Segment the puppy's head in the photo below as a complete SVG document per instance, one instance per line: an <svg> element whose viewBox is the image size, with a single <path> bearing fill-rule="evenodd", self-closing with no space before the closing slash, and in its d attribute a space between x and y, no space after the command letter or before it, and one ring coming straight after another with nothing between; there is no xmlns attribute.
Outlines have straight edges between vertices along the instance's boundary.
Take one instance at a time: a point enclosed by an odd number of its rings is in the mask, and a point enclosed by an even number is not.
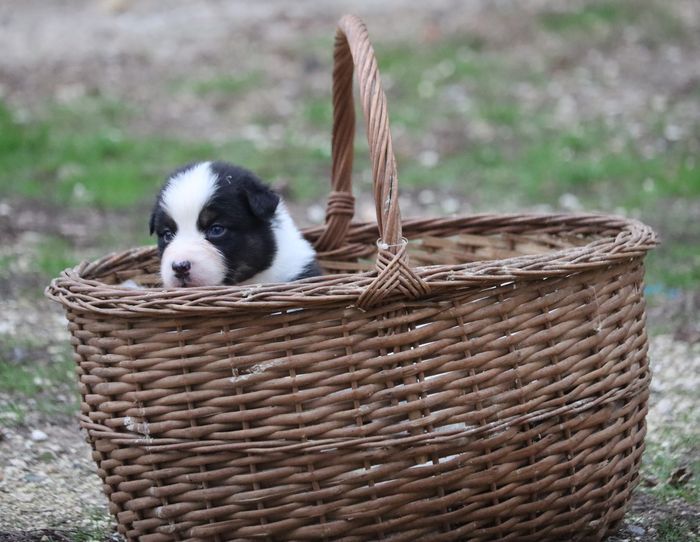
<svg viewBox="0 0 700 542"><path fill-rule="evenodd" d="M161 257L161 276L164 287L208 286L242 282L270 266L277 249L272 229L272 220L279 203L279 197L247 170L222 162L204 162L183 167L171 174L159 194L150 221L150 234L157 233L159 250Z"/></svg>

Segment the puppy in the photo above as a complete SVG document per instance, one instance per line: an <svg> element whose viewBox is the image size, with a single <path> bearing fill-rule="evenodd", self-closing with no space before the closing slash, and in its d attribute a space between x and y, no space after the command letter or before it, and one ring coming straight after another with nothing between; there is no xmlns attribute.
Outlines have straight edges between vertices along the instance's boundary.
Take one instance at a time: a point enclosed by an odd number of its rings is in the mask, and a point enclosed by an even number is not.
<svg viewBox="0 0 700 542"><path fill-rule="evenodd" d="M150 220L150 234L157 234L161 265L162 284L166 287L179 287L286 282L321 274L313 248L303 237L295 225L280 197L249 171L231 164L219 161L196 163L182 167L170 175L159 193Z"/></svg>

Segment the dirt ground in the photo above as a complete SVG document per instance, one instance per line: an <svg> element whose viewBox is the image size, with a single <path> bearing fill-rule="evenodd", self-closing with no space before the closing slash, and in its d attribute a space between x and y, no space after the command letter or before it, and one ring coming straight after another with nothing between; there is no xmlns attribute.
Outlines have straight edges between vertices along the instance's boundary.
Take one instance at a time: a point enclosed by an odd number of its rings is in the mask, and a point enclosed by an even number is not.
<svg viewBox="0 0 700 542"><path fill-rule="evenodd" d="M170 133L186 138L223 139L253 122L254 111L269 110L283 118L306 88L327 86L329 75L317 68L318 58L304 55L304 40L331 40L337 18L347 11L363 16L372 34L399 41L414 36L427 40L457 31L470 32L507 54L534 63L534 50L561 57L563 65L574 63L580 69L554 73L550 91L562 95L563 114L595 115L609 110L629 118L631 126L645 111L648 95L683 95L684 89L700 79L700 50L671 48L650 56L634 45L634 40L614 58L601 58L567 49L568 45L538 35L531 16L545 5L563 8L569 3L535 0L530 2L434 0L429 3L413 1L338 0L327 2L269 0L264 2L171 0L166 9L157 0L53 0L16 0L0 4L0 98L30 116L50 102L67 103L93 94L135 103L148 113L133 119L132 131L143 134ZM0 430L0 540L71 540L75 533L101 533L112 521L105 515L106 503L86 445L73 416L51 418L30 417L24 427ZM676 318L678 327L653 336L651 348L655 374L649 418L650 430L662 427L675 412L697 408L693 393L700 388L700 355L697 316L698 297L693 294L661 304L650 311L650 323ZM7 221L0 209L0 229L4 243L17 241L24 232L61 229L88 246L95 230L125 226L118 215L71 210L58 220L49 209L21 209L24 214ZM660 526L683 521L700 537L699 508L681 500L662 503L647 493L637 492L625 522L610 541L660 541ZM198 79L254 69L265 70L273 83L238 104L219 99L203 107L199 96L165 92L168 86L186 78ZM3 332L31 329L40 318L57 344L67 339L61 312L44 301L24 300L17 282L0 284ZM700 11L696 0L677 0L672 8L700 31ZM577 77L586 70L610 70L610 86L586 88ZM686 99L688 105L679 115L700 116L700 100ZM361 214L371 215L372 203L360 201ZM424 208L407 202L408 215L420 213ZM296 210L302 221L312 221L306 211ZM687 66L686 70L669 69L679 61ZM655 480L644 479L641 484L654 485Z"/></svg>

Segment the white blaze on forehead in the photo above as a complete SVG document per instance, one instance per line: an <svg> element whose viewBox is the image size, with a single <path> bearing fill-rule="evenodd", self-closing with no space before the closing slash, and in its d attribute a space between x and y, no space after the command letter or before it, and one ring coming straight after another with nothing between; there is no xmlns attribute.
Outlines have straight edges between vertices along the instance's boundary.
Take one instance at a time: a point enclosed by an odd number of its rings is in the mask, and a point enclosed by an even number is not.
<svg viewBox="0 0 700 542"><path fill-rule="evenodd" d="M217 177L211 169L211 162L202 162L171 178L162 196L162 204L164 209L176 223L178 230L182 229L187 230L195 229L200 212L215 193Z"/></svg>

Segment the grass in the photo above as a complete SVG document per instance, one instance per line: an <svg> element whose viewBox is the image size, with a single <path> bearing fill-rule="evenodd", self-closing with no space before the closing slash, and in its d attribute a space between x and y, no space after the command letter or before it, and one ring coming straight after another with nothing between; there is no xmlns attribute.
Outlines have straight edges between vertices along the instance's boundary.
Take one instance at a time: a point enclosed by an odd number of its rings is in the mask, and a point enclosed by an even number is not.
<svg viewBox="0 0 700 542"><path fill-rule="evenodd" d="M639 19L639 10L634 8L631 2L624 1L607 1L586 3L572 10L545 11L540 16L540 22L546 30L558 32L569 32L574 31L589 32L602 25L611 26L624 22L632 22Z"/></svg>
<svg viewBox="0 0 700 542"><path fill-rule="evenodd" d="M79 402L75 381L75 368L73 360L67 352L49 353L46 345L41 343L39 339L19 338L15 336L3 335L0 340L0 425L11 426L24 424L30 411L52 419L58 416L73 415L78 409Z"/></svg>
<svg viewBox="0 0 700 542"><path fill-rule="evenodd" d="M3 167L0 176L0 193L61 206L88 206L113 210L125 210L153 196L166 174L177 166L193 161L222 157L245 164L269 180L275 180L283 170L286 179L301 198L317 196L325 186L308 182L320 177L320 172L330 168L328 163L329 151L325 146L304 143L287 137L282 148L258 148L252 141L237 139L221 144L185 141L164 137L138 137L129 135L124 127L133 113L128 106L101 101L89 100L72 108L50 108L44 117L27 122L19 122L17 114L0 103L0 163ZM285 164L284 169L279 168L280 160Z"/></svg>
<svg viewBox="0 0 700 542"><path fill-rule="evenodd" d="M438 184L466 194L478 194L485 207L495 204L505 193L526 204L556 202L562 194L571 192L585 200L586 207L597 206L605 209L645 207L659 197L700 197L700 170L695 157L700 131L660 152L649 155L627 134L626 127L593 119L568 127L560 127L548 109L523 109L513 91L520 83L542 90L547 81L545 69L534 72L483 49L480 42L468 37L452 37L429 46L408 47L404 44L377 44L377 53L391 98L390 109L392 128L398 133L396 149L402 185L410 188ZM8 193L70 205L88 205L111 209L126 209L152 195L164 175L176 165L217 156L244 163L270 181L285 180L300 200L325 195L330 153L328 133L332 115L329 96L311 91L301 100L298 117L287 127L281 141L264 145L238 136L222 144L205 141L187 141L161 136L132 136L128 130L129 119L141 113L130 105L92 97L69 107L49 107L43 118L21 123L16 113L0 105L0 189ZM256 71L236 76L181 83L196 92L238 95L254 92L263 75ZM614 23L630 6L604 3L587 4L581 17ZM417 160L426 135L447 133L439 142L439 161L428 169ZM366 163L365 142L359 141L358 164ZM474 126L485 126L489 133L486 137L474 136ZM663 119L649 118L648 124L663 130ZM260 116L260 128L263 134L270 120Z"/></svg>
<svg viewBox="0 0 700 542"><path fill-rule="evenodd" d="M242 94L259 87L264 83L264 74L260 71L252 71L235 76L217 76L192 82L188 81L184 81L178 86L183 89L191 89L196 94L204 96L212 94L229 96L238 94Z"/></svg>
<svg viewBox="0 0 700 542"><path fill-rule="evenodd" d="M48 363L32 362L25 365L18 365L5 361L0 362L0 391L30 396L37 394L45 390L47 383L66 384L72 384L75 379L73 362L68 358L60 361Z"/></svg>
<svg viewBox="0 0 700 542"><path fill-rule="evenodd" d="M0 179L0 190L6 193L62 205L90 205L110 209L124 209L151 194L165 169L211 153L211 145L188 143L162 138L137 138L127 135L122 128L131 113L126 106L105 101L88 100L73 108L53 107L43 118L24 123L5 107L0 107L0 133L4 134L0 143L0 161L4 166Z"/></svg>
<svg viewBox="0 0 700 542"><path fill-rule="evenodd" d="M0 277L4 276L8 274L13 263L14 259L11 255L0 255Z"/></svg>
<svg viewBox="0 0 700 542"><path fill-rule="evenodd" d="M649 112L641 127L642 137L630 135L629 127L620 118L591 118L563 124L549 102L533 105L518 98L517 89L526 85L534 94L546 95L553 67L545 62L536 69L489 48L483 39L468 33L456 33L428 43L375 42L375 48L387 92L401 185L406 191L437 188L467 197L473 210L517 209L542 204L558 209L561 198L573 195L582 208L641 216L673 229L674 213L660 222L667 202L700 201L700 164L696 158L700 135L700 120L679 140L665 140L668 119L660 112ZM0 192L5 196L57 207L88 207L123 213L145 208L168 170L194 160L220 157L247 165L267 180L287 184L293 197L306 201L327 195L330 166L329 132L332 114L329 92L308 88L300 97L295 111L280 129L280 119L261 110L252 116L262 137L236 136L221 144L204 139L186 140L164 135L134 135L129 128L131 119L143 113L135 105L102 98L86 98L68 105L47 104L43 114L31 118L0 103ZM535 21L544 31L564 36L567 44L571 33L591 38L590 47L613 43L627 26L636 25L644 38L658 39L681 25L674 13L652 0L630 1L597 0L562 9L541 11ZM650 257L648 283L695 289L700 283L696 222L664 238L664 245ZM178 81L170 89L172 93L189 92L204 96L245 98L267 81L265 71L258 69L229 76ZM52 237L37 248L36 267L47 276L72 263L68 244ZM360 120L355 160L359 191L367 190L367 148ZM316 57L329 43L310 40L305 55ZM426 151L438 155L436 163L420 163ZM265 136L274 124L278 133L273 139ZM12 264L0 259L0 273Z"/></svg>
<svg viewBox="0 0 700 542"><path fill-rule="evenodd" d="M0 427L20 426L25 425L28 413L26 405L23 405L10 398L4 398L0 397Z"/></svg>
<svg viewBox="0 0 700 542"><path fill-rule="evenodd" d="M589 2L574 4L566 8L546 9L541 12L538 18L540 25L545 31L563 35L570 39L584 39L589 45L593 42L603 45L615 40L620 29L629 26L635 26L641 30L642 39L646 46L653 49L684 40L689 36L689 30L675 13L654 0L595 0Z"/></svg>
<svg viewBox="0 0 700 542"><path fill-rule="evenodd" d="M115 537L107 515L106 510L96 507L85 510L84 517L88 519L89 525L73 530L70 535L72 542L85 542L113 540Z"/></svg>
<svg viewBox="0 0 700 542"><path fill-rule="evenodd" d="M34 263L33 268L37 270L45 276L54 277L62 270L76 265L76 256L73 248L69 242L63 238L55 236L45 236L38 245L34 254Z"/></svg>
<svg viewBox="0 0 700 542"><path fill-rule="evenodd" d="M557 120L549 105L525 108L512 90L523 84L544 93L548 79L546 68L536 72L476 46L465 37L451 37L432 46L408 47L404 45L376 44L377 55L390 97L389 109L396 142L395 147L402 186L420 188L436 184L477 198L477 207L497 207L506 194L522 206L543 203L556 203L563 194L572 193L580 198L584 206L610 212L620 207L632 210L652 207L659 198L700 198L700 174L695 157L700 128L681 141L670 143L664 149L651 153L632 137L622 121L594 118L567 125ZM311 96L304 104L304 121L318 129L331 125L331 109L326 96ZM617 23L632 7L594 3L588 6L589 16ZM417 158L426 146L426 136L438 135L439 160L434 166L424 167ZM663 142L664 119L650 115L644 131ZM474 134L480 125L487 129L486 135Z"/></svg>
<svg viewBox="0 0 700 542"><path fill-rule="evenodd" d="M663 244L650 254L647 260L646 266L650 284L655 282L670 287L689 289L697 288L700 283L700 246L696 243L681 241L676 241L667 244ZM669 262L674 262L670 266Z"/></svg>
<svg viewBox="0 0 700 542"><path fill-rule="evenodd" d="M555 128L545 112L524 111L507 96L490 93L488 84L474 95L474 109L488 125L494 127L494 135L488 142L474 139L456 122L451 130L457 130L434 166L423 166L413 151L421 134L410 132L422 123L466 116L450 106L437 107L434 101L426 100L413 107L398 106L397 119L408 133L396 146L401 184L406 189L439 186L469 196L477 208L494 209L509 201L512 208L550 202L556 207L563 194L574 194L584 207L615 213L620 208L653 214L660 199L700 199L700 173L692 154L696 138L677 144L664 153L648 156L622 134L622 128L591 120L569 131ZM44 119L23 123L6 107L0 107L0 191L9 195L60 207L70 206L122 211L144 204L153 196L166 172L178 164L219 156L244 164L269 181L281 181L289 185L294 197L306 201L326 195L330 161L329 143L320 136L301 138L287 128L281 142L267 148L245 139L233 139L222 144L173 140L162 137L130 136L127 130L129 107L108 103L91 103L81 108L53 110ZM650 263L650 280L672 286L691 287L700 283L698 260L700 253L694 241L671 240L661 260ZM75 263L67 242L51 238L37 248L37 266L47 277ZM305 120L313 131L330 122L330 110L325 101L311 98L302 109ZM394 85L400 86L403 78L415 77L434 58L427 54L411 63L416 74L398 74ZM358 140L356 170L367 166L366 143ZM517 77L503 68L489 77L509 79ZM444 70L451 79L464 69ZM669 256L678 264L671 267L664 263ZM87 114L90 121L79 122Z"/></svg>
<svg viewBox="0 0 700 542"><path fill-rule="evenodd" d="M6 533L0 532L0 537L4 540L38 540L42 542L105 542L113 540L122 540L113 531L107 511L97 507L88 507L83 510L81 526L68 525L52 529L41 529L19 533ZM4 533L8 536L3 537Z"/></svg>
<svg viewBox="0 0 700 542"><path fill-rule="evenodd" d="M668 424L657 430L647 438L647 443L641 469L642 477L655 482L652 486L643 489L665 502L681 499L691 504L700 504L700 433L697 429L699 421L697 413L689 412L680 415L676 424ZM678 484L673 481L672 476L680 469L686 469L692 474L686 482Z"/></svg>
<svg viewBox="0 0 700 542"><path fill-rule="evenodd" d="M119 244L112 237L113 233L109 232L98 236L98 242L103 247L78 248L66 237L47 231L40 233L33 234L24 239L23 243L15 244L8 244L0 255L0 285L12 283L13 292L26 299L38 299L43 297L43 289L47 282L65 269L75 267L81 260L91 260L104 254L108 246L110 251ZM153 238L146 240L144 244L151 243ZM132 235L122 231L121 236ZM146 227L144 222L143 231Z"/></svg>
<svg viewBox="0 0 700 542"><path fill-rule="evenodd" d="M497 56L481 50L480 45L468 36L452 38L429 47L408 47L404 44L396 45L377 45L376 50L382 75L389 83L390 105L389 109L393 126L416 135L430 133L450 115L459 115L464 119L467 112L483 119L511 125L517 121L519 112L512 102L505 100L503 82L507 77L518 79L529 76L517 70L509 71L509 67ZM468 100L474 100L475 106L470 109ZM448 96L442 95L447 90Z"/></svg>
<svg viewBox="0 0 700 542"><path fill-rule="evenodd" d="M657 537L658 542L696 542L700 540L700 536L687 520L675 518L665 518L658 523L657 530Z"/></svg>

